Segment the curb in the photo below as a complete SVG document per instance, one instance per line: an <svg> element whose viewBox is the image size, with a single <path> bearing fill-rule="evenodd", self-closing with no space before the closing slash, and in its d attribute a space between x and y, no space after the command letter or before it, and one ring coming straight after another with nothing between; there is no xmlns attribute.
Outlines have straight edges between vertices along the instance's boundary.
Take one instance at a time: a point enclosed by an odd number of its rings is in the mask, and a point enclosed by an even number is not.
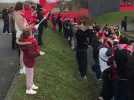
<svg viewBox="0 0 134 100"><path fill-rule="evenodd" d="M134 40L134 37L129 35L125 34L126 38L127 37L129 38L127 39Z"/></svg>
<svg viewBox="0 0 134 100"><path fill-rule="evenodd" d="M19 73L18 75L18 71L15 75L10 87L4 100L11 100L10 96L11 97L15 92L13 90L15 89L13 89L15 85L16 84L18 79L17 80Z"/></svg>

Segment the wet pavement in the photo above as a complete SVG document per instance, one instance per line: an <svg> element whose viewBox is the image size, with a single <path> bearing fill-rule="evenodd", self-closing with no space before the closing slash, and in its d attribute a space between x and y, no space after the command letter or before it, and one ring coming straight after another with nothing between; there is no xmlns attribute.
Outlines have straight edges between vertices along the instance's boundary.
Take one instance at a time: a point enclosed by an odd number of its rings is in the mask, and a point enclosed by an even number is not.
<svg viewBox="0 0 134 100"><path fill-rule="evenodd" d="M9 88L10 88L12 81L16 73L17 69L18 60L17 51L11 49L11 35L7 34L2 34L2 22L0 19L0 100L4 100L5 97L7 93Z"/></svg>

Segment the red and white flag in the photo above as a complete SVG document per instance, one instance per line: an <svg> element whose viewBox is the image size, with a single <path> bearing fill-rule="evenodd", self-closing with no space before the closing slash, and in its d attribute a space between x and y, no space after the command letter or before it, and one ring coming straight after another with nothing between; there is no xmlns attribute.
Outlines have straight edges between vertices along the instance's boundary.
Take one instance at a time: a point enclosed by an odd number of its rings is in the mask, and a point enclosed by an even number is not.
<svg viewBox="0 0 134 100"><path fill-rule="evenodd" d="M35 3L39 3L42 7L43 8L45 13L43 21L46 17L47 19L47 15L48 16L50 11L55 7L59 0L30 0ZM24 15L28 22L29 23L33 22L34 18L33 20L32 11L32 10L30 6L29 5L25 5L23 13L23 17Z"/></svg>
<svg viewBox="0 0 134 100"><path fill-rule="evenodd" d="M39 2L43 9L47 12L51 11L57 4L59 1L60 0L39 0Z"/></svg>

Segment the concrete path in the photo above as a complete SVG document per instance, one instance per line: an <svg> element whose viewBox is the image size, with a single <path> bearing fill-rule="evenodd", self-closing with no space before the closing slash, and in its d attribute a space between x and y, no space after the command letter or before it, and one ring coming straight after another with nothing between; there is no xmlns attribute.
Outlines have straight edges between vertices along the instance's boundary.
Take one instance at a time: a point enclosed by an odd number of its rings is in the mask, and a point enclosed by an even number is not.
<svg viewBox="0 0 134 100"><path fill-rule="evenodd" d="M17 56L17 52L12 50L11 47L11 35L7 34L0 34L0 100L4 100L5 97L8 91L8 89L9 89L15 74L16 74L17 68L17 66L16 68L18 62L16 61L18 61L17 58L18 60ZM0 33L2 33L2 22L0 19Z"/></svg>
<svg viewBox="0 0 134 100"><path fill-rule="evenodd" d="M129 23L127 29L128 27L128 31L126 32L123 33L127 33L125 34L130 40L134 40L134 23Z"/></svg>
<svg viewBox="0 0 134 100"><path fill-rule="evenodd" d="M134 24L130 23L132 24L128 24L128 32L134 32Z"/></svg>

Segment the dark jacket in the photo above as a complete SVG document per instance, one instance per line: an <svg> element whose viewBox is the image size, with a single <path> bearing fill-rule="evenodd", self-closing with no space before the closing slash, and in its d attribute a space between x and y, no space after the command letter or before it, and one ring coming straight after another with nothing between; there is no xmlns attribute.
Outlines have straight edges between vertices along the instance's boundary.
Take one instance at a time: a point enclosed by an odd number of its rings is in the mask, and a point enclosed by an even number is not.
<svg viewBox="0 0 134 100"><path fill-rule="evenodd" d="M9 14L7 10L5 10L7 9L3 10L2 15L3 21L4 19L5 24L9 24Z"/></svg>
<svg viewBox="0 0 134 100"><path fill-rule="evenodd" d="M127 63L128 69L128 77L134 76L134 54L132 55L128 55L128 65Z"/></svg>
<svg viewBox="0 0 134 100"><path fill-rule="evenodd" d="M118 76L120 79L124 79L125 78L126 80L127 76L127 71L128 57L128 52L125 50L121 50L117 49L115 52L115 61L117 65L117 72Z"/></svg>
<svg viewBox="0 0 134 100"><path fill-rule="evenodd" d="M128 88L129 94L128 92L129 96L129 100L134 100L134 53L133 55L129 55L128 58L128 71L127 69L128 74L127 72L128 78Z"/></svg>
<svg viewBox="0 0 134 100"><path fill-rule="evenodd" d="M87 34L87 30L83 31L84 30L79 29L76 34L77 44L77 48L80 49L87 49L88 45L88 43L87 38L88 38Z"/></svg>

